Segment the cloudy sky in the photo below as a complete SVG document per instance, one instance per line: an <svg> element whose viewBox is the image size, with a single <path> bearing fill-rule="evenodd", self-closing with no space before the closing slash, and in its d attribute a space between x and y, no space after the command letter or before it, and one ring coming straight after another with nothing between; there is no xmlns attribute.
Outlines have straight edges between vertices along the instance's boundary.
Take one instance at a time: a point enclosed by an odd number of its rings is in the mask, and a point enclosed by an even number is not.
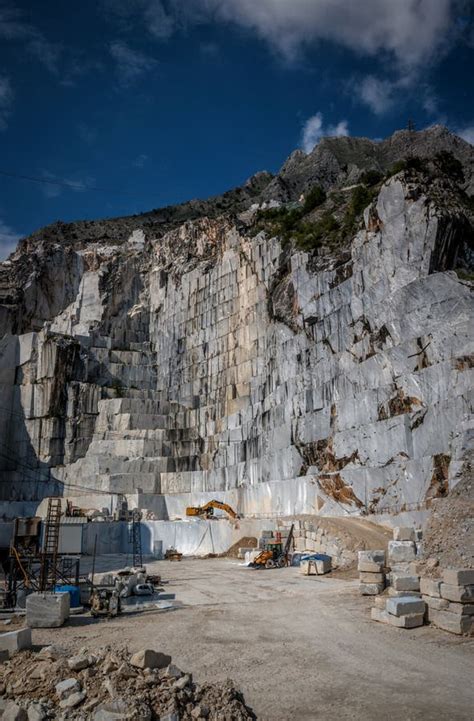
<svg viewBox="0 0 474 721"><path fill-rule="evenodd" d="M419 129L440 122L474 143L474 55L473 0L80 0L0 0L0 258L13 248L18 238L52 221L136 213L194 197L204 197L240 183L259 169L276 171L295 146L309 152L323 135L352 135L383 138L413 119Z"/></svg>

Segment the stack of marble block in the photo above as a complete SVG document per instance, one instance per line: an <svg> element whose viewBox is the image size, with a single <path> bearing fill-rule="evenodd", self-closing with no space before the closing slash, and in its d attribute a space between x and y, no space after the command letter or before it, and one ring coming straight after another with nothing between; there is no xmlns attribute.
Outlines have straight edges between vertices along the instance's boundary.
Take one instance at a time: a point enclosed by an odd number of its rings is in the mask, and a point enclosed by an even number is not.
<svg viewBox="0 0 474 721"><path fill-rule="evenodd" d="M421 578L420 586L423 599L427 606L426 617L428 622L441 629L459 635L474 635L474 569L445 569L442 573L442 579Z"/></svg>
<svg viewBox="0 0 474 721"><path fill-rule="evenodd" d="M420 548L421 531L408 527L396 527L393 532L393 540L388 543L388 564L391 570L388 579L389 585L388 594L391 596L420 596L420 579L417 569L417 561Z"/></svg>
<svg viewBox="0 0 474 721"><path fill-rule="evenodd" d="M415 628L424 624L425 607L425 603L422 599L411 596L402 595L395 597L382 597L375 599L375 605L371 610L371 618L376 621L392 625L399 628Z"/></svg>
<svg viewBox="0 0 474 721"><path fill-rule="evenodd" d="M386 579L385 570L385 551L381 550L369 550L367 551L359 551L358 556L359 586L359 590L362 595L377 595L383 592L385 588Z"/></svg>

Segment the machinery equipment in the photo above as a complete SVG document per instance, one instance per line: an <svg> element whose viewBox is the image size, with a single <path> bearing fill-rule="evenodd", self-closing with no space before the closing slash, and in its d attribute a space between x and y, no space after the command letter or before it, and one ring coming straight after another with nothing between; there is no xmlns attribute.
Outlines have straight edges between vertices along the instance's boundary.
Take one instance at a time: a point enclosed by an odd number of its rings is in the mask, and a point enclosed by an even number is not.
<svg viewBox="0 0 474 721"><path fill-rule="evenodd" d="M258 568L279 568L289 565L289 554L292 542L293 542L294 525L293 523L284 546L282 548L282 542L279 540L267 543L267 548L258 555L250 565L251 567Z"/></svg>
<svg viewBox="0 0 474 721"><path fill-rule="evenodd" d="M166 560L175 561L181 561L182 559L183 554L176 550L176 549L172 547L168 549L167 549L164 556Z"/></svg>
<svg viewBox="0 0 474 721"><path fill-rule="evenodd" d="M97 587L93 589L90 597L91 613L93 617L105 616L110 617L114 617L121 613L121 604L119 592L116 588L103 588Z"/></svg>
<svg viewBox="0 0 474 721"><path fill-rule="evenodd" d="M204 517L208 519L212 518L214 514L214 509L219 509L225 511L231 518L235 519L239 518L236 512L226 503L216 500L212 500L202 506L196 507L186 507L186 515L191 516Z"/></svg>

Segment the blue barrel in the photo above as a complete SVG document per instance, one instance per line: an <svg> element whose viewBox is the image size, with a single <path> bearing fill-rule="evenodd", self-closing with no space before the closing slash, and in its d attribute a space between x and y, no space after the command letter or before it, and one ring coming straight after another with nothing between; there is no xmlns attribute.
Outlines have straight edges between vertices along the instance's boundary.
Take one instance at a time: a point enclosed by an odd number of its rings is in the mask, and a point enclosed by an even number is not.
<svg viewBox="0 0 474 721"><path fill-rule="evenodd" d="M70 597L70 607L73 608L81 606L80 599L80 591L79 587L71 585L63 585L55 587L55 593L69 593Z"/></svg>

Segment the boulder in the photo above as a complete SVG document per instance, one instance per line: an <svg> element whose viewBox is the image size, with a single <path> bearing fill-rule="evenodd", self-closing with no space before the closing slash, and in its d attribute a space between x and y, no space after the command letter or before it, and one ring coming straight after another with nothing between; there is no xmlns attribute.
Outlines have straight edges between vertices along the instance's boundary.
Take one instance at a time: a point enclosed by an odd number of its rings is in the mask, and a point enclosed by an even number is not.
<svg viewBox="0 0 474 721"><path fill-rule="evenodd" d="M81 685L79 680L71 677L63 680L57 684L56 683L55 689L56 693L60 699L64 699L73 693L77 692L81 690Z"/></svg>
<svg viewBox="0 0 474 721"><path fill-rule="evenodd" d="M74 671L79 671L88 668L91 664L91 658L87 655L77 655L70 658L67 663L69 668Z"/></svg>
<svg viewBox="0 0 474 721"><path fill-rule="evenodd" d="M132 655L130 662L131 665L137 668L143 669L147 668L154 669L162 669L168 666L171 662L171 656L149 649L143 649Z"/></svg>
<svg viewBox="0 0 474 721"><path fill-rule="evenodd" d="M28 721L28 715L26 710L14 702L10 700L6 705L2 717L2 721Z"/></svg>

